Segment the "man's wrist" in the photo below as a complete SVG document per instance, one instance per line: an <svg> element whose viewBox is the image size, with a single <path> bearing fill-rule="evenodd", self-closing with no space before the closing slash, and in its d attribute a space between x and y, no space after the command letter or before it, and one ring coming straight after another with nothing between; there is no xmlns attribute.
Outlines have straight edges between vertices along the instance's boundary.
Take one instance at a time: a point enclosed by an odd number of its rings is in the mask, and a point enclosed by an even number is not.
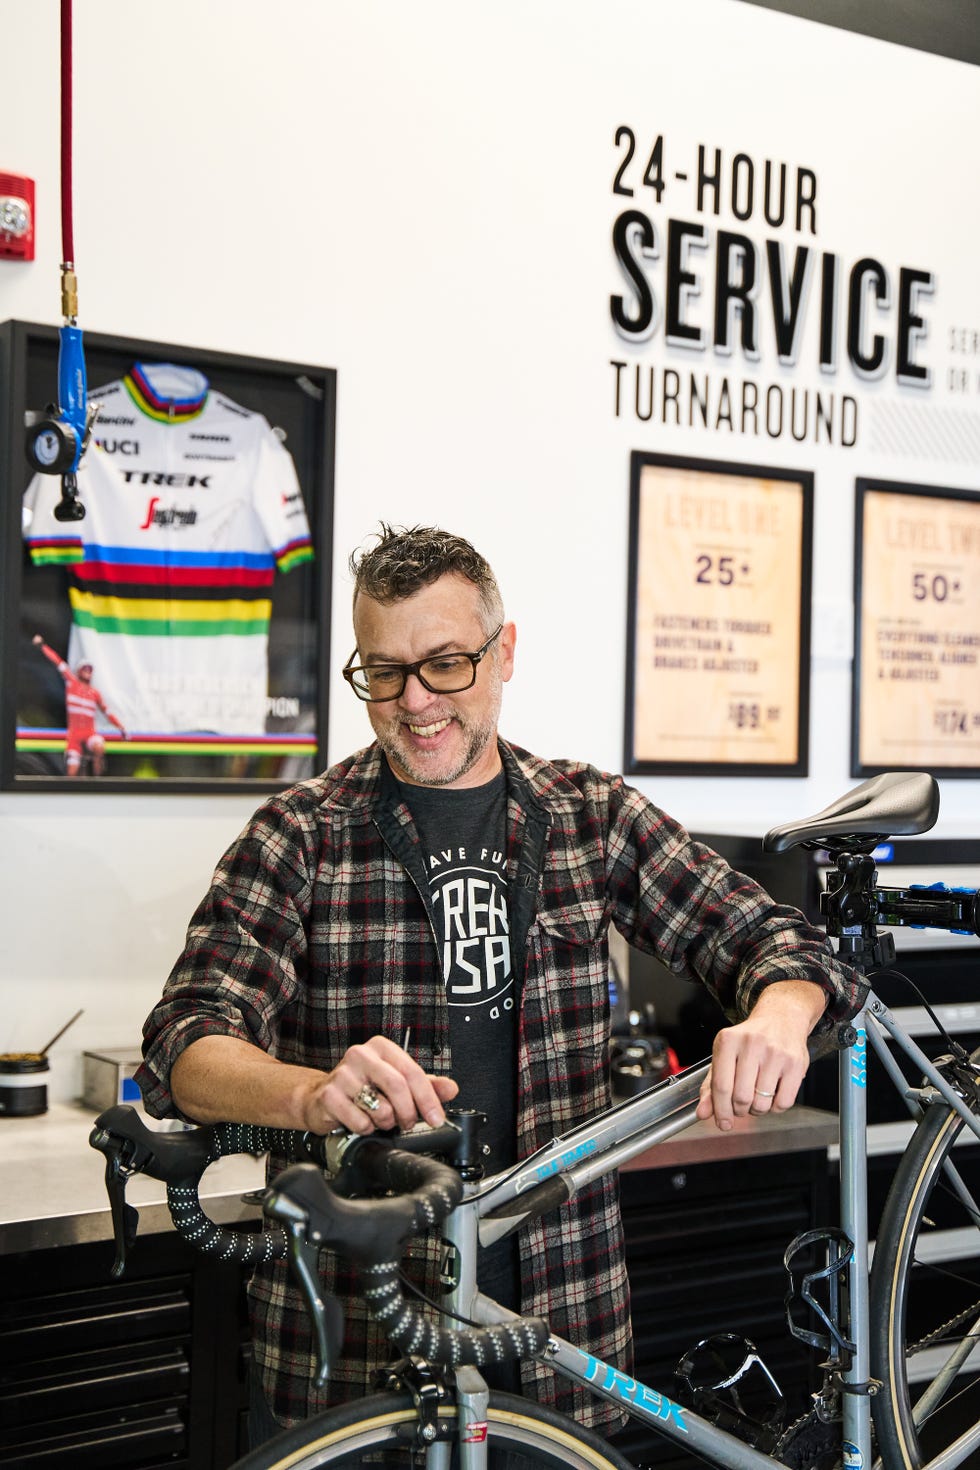
<svg viewBox="0 0 980 1470"><path fill-rule="evenodd" d="M753 1013L759 1010L763 1014L776 1010L788 1008L806 1017L809 1032L815 1027L825 1012L829 998L827 991L816 982L800 978L787 978L773 981L765 986L758 996L752 1008Z"/></svg>

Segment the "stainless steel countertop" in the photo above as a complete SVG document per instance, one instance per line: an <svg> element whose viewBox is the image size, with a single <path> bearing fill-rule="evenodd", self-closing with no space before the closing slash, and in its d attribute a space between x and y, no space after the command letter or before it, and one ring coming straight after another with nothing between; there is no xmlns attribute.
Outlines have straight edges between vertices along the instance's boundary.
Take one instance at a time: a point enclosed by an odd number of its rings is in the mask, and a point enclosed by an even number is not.
<svg viewBox="0 0 980 1470"><path fill-rule="evenodd" d="M87 1143L94 1120L94 1111L80 1104L53 1104L47 1113L34 1118L0 1118L0 1254L112 1238L111 1217L104 1182L104 1157ZM716 1160L826 1148L838 1139L837 1115L801 1106L780 1115L739 1119L731 1131L723 1134L711 1124L699 1123L630 1161L625 1169L671 1168ZM257 1207L243 1204L240 1196L264 1184L264 1160L238 1155L217 1160L202 1179L201 1196L206 1212L223 1225L257 1217ZM127 1201L139 1210L141 1235L172 1228L162 1183L137 1175L127 1183Z"/></svg>

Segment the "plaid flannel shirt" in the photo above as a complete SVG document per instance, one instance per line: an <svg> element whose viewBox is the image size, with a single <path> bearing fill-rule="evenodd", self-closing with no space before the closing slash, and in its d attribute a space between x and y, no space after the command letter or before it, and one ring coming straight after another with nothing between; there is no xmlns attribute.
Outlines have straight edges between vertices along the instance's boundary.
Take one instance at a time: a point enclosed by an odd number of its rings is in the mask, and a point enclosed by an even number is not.
<svg viewBox="0 0 980 1470"><path fill-rule="evenodd" d="M285 1061L330 1070L349 1046L381 1033L401 1043L410 1027L410 1052L429 1073L451 1072L448 1012L428 910L417 833L375 745L326 772L269 799L220 861L211 889L191 920L184 950L144 1030L144 1063L138 1077L148 1109L156 1117L176 1112L169 1090L170 1069L183 1048L205 1034L243 1037ZM508 782L507 865L514 961L521 983L518 1071L518 1154L522 1157L609 1104L607 925L678 973L705 982L730 1017L746 1014L764 985L789 977L815 981L827 991L828 1007L819 1029L829 1032L860 1004L860 981L835 961L824 936L702 845L622 779L569 761L547 762L501 741ZM522 1311L547 1318L555 1332L597 1356L627 1368L631 1359L629 1306L616 1178L607 1176L521 1232ZM314 1348L305 1310L283 1262L257 1268L249 1287L255 1352L270 1406L281 1423L293 1423L365 1389L391 1350L358 1301L350 1273L328 1252L321 1255L325 1287L344 1298L347 1327L344 1351L326 1391L314 1389ZM521 1366L526 1390L587 1423L607 1426L621 1415L532 1362ZM412 1269L434 1290L439 1243L420 1242Z"/></svg>

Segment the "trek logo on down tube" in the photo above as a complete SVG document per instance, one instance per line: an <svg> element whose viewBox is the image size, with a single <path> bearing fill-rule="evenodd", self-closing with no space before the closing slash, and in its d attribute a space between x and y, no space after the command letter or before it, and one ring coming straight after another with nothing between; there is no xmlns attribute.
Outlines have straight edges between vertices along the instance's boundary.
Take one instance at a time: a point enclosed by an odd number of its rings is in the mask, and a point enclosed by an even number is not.
<svg viewBox="0 0 980 1470"><path fill-rule="evenodd" d="M575 1350L585 1363L584 1376L598 1388L626 1403L646 1410L660 1420L671 1422L682 1433L689 1433L683 1408L672 1400L588 1354Z"/></svg>

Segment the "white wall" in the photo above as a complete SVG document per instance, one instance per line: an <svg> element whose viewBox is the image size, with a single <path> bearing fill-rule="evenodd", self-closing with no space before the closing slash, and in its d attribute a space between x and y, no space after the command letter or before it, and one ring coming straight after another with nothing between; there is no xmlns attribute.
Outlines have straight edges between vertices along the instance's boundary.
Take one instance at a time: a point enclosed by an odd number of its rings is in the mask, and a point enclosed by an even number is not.
<svg viewBox="0 0 980 1470"><path fill-rule="evenodd" d="M611 252L615 128L628 123L645 139L663 132L675 159L705 144L815 167L820 177L820 247L934 268L951 288L932 312L937 341L951 322L980 327L975 267L977 195L968 169L980 113L976 69L724 0L530 0L211 0L140 6L121 0L75 4L75 246L84 329L336 366L339 382L333 666L349 652L347 554L379 520L440 522L473 537L495 565L520 634L518 674L506 693L504 732L548 755L579 755L616 770L622 763L629 451L643 448L815 470L817 480L810 778L638 780L689 826L756 831L819 807L848 788L849 628L853 477L863 473L974 487L976 464L952 458L927 464L872 450L868 436L851 452L613 418L611 360L625 353L609 322L608 295L625 289ZM81 1048L135 1041L217 857L256 803L243 797L9 795L0 795L0 901L3 911L1 1050L39 1047L79 1005L86 1013L58 1051L52 1095L73 1094ZM4 84L0 91L0 166L37 179L38 254L30 266L0 262L0 317L59 323L58 0L0 0ZM367 722L335 674L328 751L333 760L366 740ZM944 783L944 830L975 833L980 825L980 781Z"/></svg>

